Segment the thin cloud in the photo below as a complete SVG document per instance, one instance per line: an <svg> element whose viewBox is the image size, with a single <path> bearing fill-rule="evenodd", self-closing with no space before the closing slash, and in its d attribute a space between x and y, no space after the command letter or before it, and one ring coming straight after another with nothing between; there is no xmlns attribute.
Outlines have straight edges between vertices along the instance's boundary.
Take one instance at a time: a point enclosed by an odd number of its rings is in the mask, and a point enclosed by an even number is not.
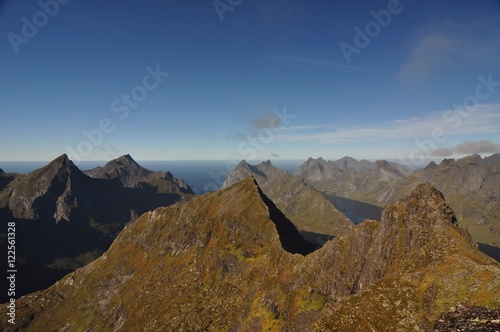
<svg viewBox="0 0 500 332"><path fill-rule="evenodd" d="M313 67L317 67L331 69L343 69L364 71L375 72L373 71L380 72L381 70L377 68L371 68L346 64L345 65L345 60L338 62L327 60L308 58L286 55L277 55L270 57L270 61L278 61L286 63L304 65Z"/></svg>
<svg viewBox="0 0 500 332"><path fill-rule="evenodd" d="M472 154L491 153L496 153L500 152L500 144L494 142L490 140L485 140L471 141L469 140L452 147L442 147L435 150L431 152L431 156L442 157L446 157L451 156L455 154L464 154L468 155Z"/></svg>
<svg viewBox="0 0 500 332"><path fill-rule="evenodd" d="M404 80L416 79L420 80L426 78L435 70L449 65L450 59L455 52L456 54L458 46L457 42L450 37L445 35L441 32L433 32L424 36L418 41L407 62L400 68L400 74Z"/></svg>
<svg viewBox="0 0 500 332"><path fill-rule="evenodd" d="M253 119L253 125L254 129L258 130L262 129L273 128L280 125L281 124L281 120L271 111L273 110L268 110L265 115L261 116L258 117Z"/></svg>
<svg viewBox="0 0 500 332"><path fill-rule="evenodd" d="M454 154L455 150L454 148L442 147L430 152L431 157L432 156L439 157L446 157L450 156Z"/></svg>
<svg viewBox="0 0 500 332"><path fill-rule="evenodd" d="M399 75L404 81L415 81L424 80L436 73L446 70L456 70L463 67L469 68L473 65L499 65L500 50L496 41L500 39L500 33L496 27L497 23L486 17L477 17L466 21L446 21L426 27L426 31L419 34L411 44L406 61L400 66Z"/></svg>
<svg viewBox="0 0 500 332"><path fill-rule="evenodd" d="M454 136L480 134L496 134L500 132L500 104L485 104L469 110L470 116L467 118L459 118L459 114L456 113L453 121L443 115L453 110L447 110L440 112L432 112L423 117L416 117L405 119L401 119L380 123L374 123L348 127L322 128L315 130L304 129L300 126L291 127L284 131L278 132L275 137L275 141L292 142L315 142L321 144L342 143L410 139L432 137L434 130L441 130L447 136Z"/></svg>
<svg viewBox="0 0 500 332"><path fill-rule="evenodd" d="M467 141L456 146L456 152L461 154L488 153L495 153L500 152L500 144L489 140L481 140L477 141Z"/></svg>

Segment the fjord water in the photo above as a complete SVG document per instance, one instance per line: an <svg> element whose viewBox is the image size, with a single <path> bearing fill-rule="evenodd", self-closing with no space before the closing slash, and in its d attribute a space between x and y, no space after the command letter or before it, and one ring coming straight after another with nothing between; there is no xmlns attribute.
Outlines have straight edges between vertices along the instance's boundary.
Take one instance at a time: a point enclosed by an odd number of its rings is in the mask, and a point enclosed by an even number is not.
<svg viewBox="0 0 500 332"><path fill-rule="evenodd" d="M330 194L323 194L335 207L356 224L360 223L366 219L380 220L383 208L382 207L360 201L343 197Z"/></svg>

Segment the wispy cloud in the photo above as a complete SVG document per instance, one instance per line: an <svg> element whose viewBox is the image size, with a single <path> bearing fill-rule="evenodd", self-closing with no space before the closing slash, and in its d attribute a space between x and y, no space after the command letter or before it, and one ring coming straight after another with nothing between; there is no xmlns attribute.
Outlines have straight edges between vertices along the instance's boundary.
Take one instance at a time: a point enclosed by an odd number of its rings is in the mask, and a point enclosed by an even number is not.
<svg viewBox="0 0 500 332"><path fill-rule="evenodd" d="M434 131L441 130L447 137L464 135L485 134L500 134L500 103L498 104L486 104L480 105L473 110L469 110L471 116L461 119L460 124L456 121L459 114L455 113L454 121L449 117L444 117L452 110L445 110L441 112L433 112L421 117L394 120L381 123L362 124L348 127L317 125L319 126L293 126L276 134L275 140L285 142L315 142L321 144L378 141L423 138L432 137Z"/></svg>
<svg viewBox="0 0 500 332"><path fill-rule="evenodd" d="M416 81L425 79L444 70L456 70L462 68L469 68L473 65L498 65L500 56L498 40L500 40L500 32L493 28L498 25L487 18L477 17L466 21L454 21L448 20L444 22L434 23L426 27L411 42L406 60L400 67L399 72L400 77L406 81Z"/></svg>
<svg viewBox="0 0 500 332"><path fill-rule="evenodd" d="M463 154L486 153L495 153L500 152L500 144L493 142L489 140L481 140L477 141L467 141L456 146L456 152Z"/></svg>
<svg viewBox="0 0 500 332"><path fill-rule="evenodd" d="M500 143L496 143L490 140L483 140L473 141L469 140L452 147L445 147L439 148L431 152L432 156L446 157L455 154L471 154L492 153L496 153L500 152Z"/></svg>
<svg viewBox="0 0 500 332"><path fill-rule="evenodd" d="M275 55L268 58L272 61L278 61L291 64L296 64L309 66L314 67L326 68L331 69L342 69L363 71L376 72L380 72L381 70L377 68L372 68L352 65L350 64L346 64L344 59L338 62L332 60L328 60L313 58L302 57L289 55Z"/></svg>
<svg viewBox="0 0 500 332"><path fill-rule="evenodd" d="M436 69L449 65L451 55L457 52L458 45L456 40L454 40L449 36L444 35L442 32L433 32L420 38L411 53L407 62L403 64L400 70L400 74L403 79L417 79L419 80L425 78Z"/></svg>

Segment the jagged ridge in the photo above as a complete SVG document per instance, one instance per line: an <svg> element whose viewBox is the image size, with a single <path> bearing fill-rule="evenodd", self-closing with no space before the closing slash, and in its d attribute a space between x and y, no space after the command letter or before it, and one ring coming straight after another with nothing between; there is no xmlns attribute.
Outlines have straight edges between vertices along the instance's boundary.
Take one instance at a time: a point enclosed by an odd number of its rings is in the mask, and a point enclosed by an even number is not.
<svg viewBox="0 0 500 332"><path fill-rule="evenodd" d="M441 313L466 300L472 305L498 310L500 306L500 266L479 252L460 229L441 194L430 185L419 186L412 196L388 207L381 222L368 221L354 227L347 235L335 238L320 249L306 256L290 254L283 249L282 239L272 218L276 212L251 178L220 191L199 197L185 204L159 209L144 215L123 231L106 254L90 265L68 276L46 291L25 297L18 301L19 328L35 331L41 328L55 330L62 328L102 329L199 330L276 330L319 331L323 330L356 331L374 330L378 331L413 330L430 330ZM1 307L0 317L6 317Z"/></svg>
<svg viewBox="0 0 500 332"><path fill-rule="evenodd" d="M227 187L249 176L253 176L263 191L290 220L302 231L312 232L317 234L312 236L313 241L322 234L333 236L343 235L353 226L352 222L339 211L320 193L313 187L308 185L298 176L293 176L282 170L272 165L271 161L268 160L255 166L250 165L243 159L234 169L229 175L222 188ZM323 241L315 241L319 244L323 244ZM318 239L323 240L323 236Z"/></svg>

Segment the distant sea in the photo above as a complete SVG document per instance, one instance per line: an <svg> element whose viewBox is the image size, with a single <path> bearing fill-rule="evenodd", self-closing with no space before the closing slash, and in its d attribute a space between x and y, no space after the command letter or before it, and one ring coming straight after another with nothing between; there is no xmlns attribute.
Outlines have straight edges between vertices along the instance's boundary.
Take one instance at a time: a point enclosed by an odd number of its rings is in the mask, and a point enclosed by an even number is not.
<svg viewBox="0 0 500 332"><path fill-rule="evenodd" d="M227 161L220 160L216 161L136 161L143 167L155 171L170 171L175 177L184 179L189 185L195 193L200 194L220 189L224 181L227 177L229 173L239 161ZM36 169L46 166L49 162L37 161L27 161L17 162L9 161L7 162L0 162L0 168L9 173L15 173L26 174L31 172ZM280 160L278 161L271 161L273 165L286 171L291 174L295 173L300 166L305 161L299 160ZM87 170L99 166L104 166L107 161L83 161L77 164L79 170ZM255 165L262 161L249 161L250 164Z"/></svg>

